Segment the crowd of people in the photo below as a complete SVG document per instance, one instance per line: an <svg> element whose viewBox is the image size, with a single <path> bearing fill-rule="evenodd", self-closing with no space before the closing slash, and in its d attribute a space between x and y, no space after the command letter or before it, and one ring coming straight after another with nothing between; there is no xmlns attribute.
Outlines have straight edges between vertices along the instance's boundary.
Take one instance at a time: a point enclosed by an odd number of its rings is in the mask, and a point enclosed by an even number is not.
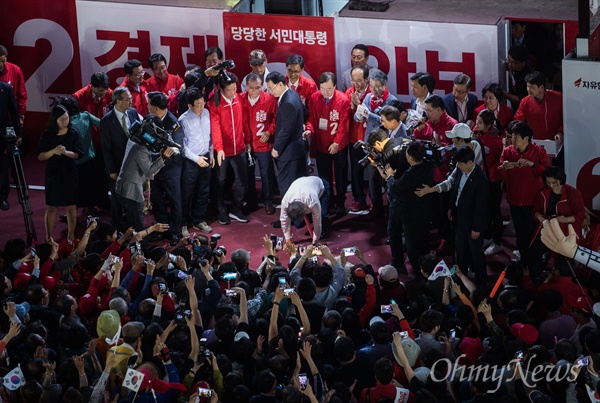
<svg viewBox="0 0 600 403"><path fill-rule="evenodd" d="M409 108L388 91L386 73L369 65L369 47L358 43L351 51L352 66L340 75L323 71L316 82L304 75L304 58L292 54L285 63L287 75L267 70L267 54L258 48L248 55L252 71L240 81L218 47L205 50L206 69L190 65L183 76L169 73L165 56L151 55L146 66L154 73L147 81L143 62L131 59L124 64L125 80L113 90L106 72L95 73L86 87L57 101L37 149L38 160L45 161L45 241L31 246L19 238L6 242L0 262L0 333L0 369L5 376L2 401L37 402L391 402L598 401L600 394L599 277L579 256L560 257L545 245L542 224L551 219L586 249L599 250L600 233L588 220L580 191L566 183L560 154L551 160L535 139L563 141L561 93L547 88L551 80L531 66L526 30L516 31L508 54L509 88L490 82L483 87L481 106L471 91L472 79L464 73L455 77L451 94L434 95L436 79L423 71L410 76L413 99ZM338 257L320 240L330 233L332 218L351 211L387 224L391 264L373 268L358 247L344 249ZM261 202L269 217L280 203L280 219L272 223L284 236L262 239L265 250L259 267L251 267L249 251L239 248L229 253L212 234L214 223L248 222ZM0 128L13 127L20 137L26 102L21 69L7 61L7 50L0 45ZM505 252L502 203L505 190L517 247L499 278L488 278L486 257ZM141 125L168 136L167 146L155 151L136 134ZM76 239L78 207L92 217L99 208L110 212L110 220L90 219L80 239ZM8 155L0 163L0 209L8 210ZM67 237L56 243L53 231L60 207L66 207ZM303 248L294 243L292 226L309 229L313 244ZM315 156L319 176L307 176L308 156ZM156 223L146 228L144 216L150 208ZM257 164L261 179L259 195L254 178ZM348 177L353 200L347 209ZM429 242L432 234L440 241L431 249Z"/></svg>

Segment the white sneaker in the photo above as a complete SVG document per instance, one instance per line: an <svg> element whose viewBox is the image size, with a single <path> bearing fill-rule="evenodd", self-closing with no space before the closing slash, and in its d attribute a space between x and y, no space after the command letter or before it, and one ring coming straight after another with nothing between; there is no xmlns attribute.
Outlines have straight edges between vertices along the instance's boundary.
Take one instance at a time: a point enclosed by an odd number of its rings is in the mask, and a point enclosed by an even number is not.
<svg viewBox="0 0 600 403"><path fill-rule="evenodd" d="M513 259L519 261L521 261L521 256L519 250L514 250L513 253Z"/></svg>
<svg viewBox="0 0 600 403"><path fill-rule="evenodd" d="M492 242L485 250L484 252L485 256L491 256L499 253L504 251L502 250L504 250L502 246L494 243Z"/></svg>
<svg viewBox="0 0 600 403"><path fill-rule="evenodd" d="M488 248L488 246L490 246L493 242L493 240L491 239L484 239L483 244L483 246L484 250Z"/></svg>
<svg viewBox="0 0 600 403"><path fill-rule="evenodd" d="M190 234L187 227L185 225L183 228L182 226L182 230L181 233L182 237L189 237L190 235Z"/></svg>

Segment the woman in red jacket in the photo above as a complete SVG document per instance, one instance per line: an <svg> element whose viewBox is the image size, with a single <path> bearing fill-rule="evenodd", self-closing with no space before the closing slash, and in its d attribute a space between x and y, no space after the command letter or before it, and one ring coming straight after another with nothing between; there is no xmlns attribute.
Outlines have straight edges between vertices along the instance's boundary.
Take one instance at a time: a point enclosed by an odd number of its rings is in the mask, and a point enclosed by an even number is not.
<svg viewBox="0 0 600 403"><path fill-rule="evenodd" d="M575 188L565 183L566 181L566 175L560 167L553 166L544 170L542 177L546 185L544 189L537 196L533 212L534 217L538 223L530 248L529 265L533 279L538 278L543 268L543 254L548 252L548 248L540 241L540 231L545 220L556 218L560 225L563 231L568 231L568 225L571 224L575 230L578 240L582 235L582 224L585 217L585 208L581 192Z"/></svg>
<svg viewBox="0 0 600 403"><path fill-rule="evenodd" d="M488 245L484 252L486 256L490 256L499 253L503 251L502 243L503 225L501 210L502 193L501 186L502 180L498 172L498 167L503 147L501 132L498 121L491 110L483 109L476 119L476 127L475 136L480 141L483 146L484 152L484 168L490 184L490 191L488 201L488 221L487 230L485 235L484 246Z"/></svg>
<svg viewBox="0 0 600 403"><path fill-rule="evenodd" d="M475 120L481 111L487 109L492 111L502 126L500 129L504 129L513 119L513 114L510 108L505 104L501 102L503 99L503 91L501 85L494 83L488 83L482 90L482 95L484 103L475 109L473 120Z"/></svg>

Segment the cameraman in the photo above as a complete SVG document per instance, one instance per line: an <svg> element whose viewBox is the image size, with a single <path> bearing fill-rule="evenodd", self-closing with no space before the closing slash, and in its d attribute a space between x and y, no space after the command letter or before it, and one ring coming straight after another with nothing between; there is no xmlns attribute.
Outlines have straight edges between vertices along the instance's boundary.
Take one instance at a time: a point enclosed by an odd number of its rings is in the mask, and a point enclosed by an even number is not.
<svg viewBox="0 0 600 403"><path fill-rule="evenodd" d="M383 168L388 167L395 172L398 179L409 166L402 150L403 138L390 139L385 130L379 129L374 129L370 134L368 140L369 146L381 154L379 161L375 161L371 160L371 165L377 168L380 174L383 178L388 178L389 174ZM407 274L404 262L402 236L402 226L399 213L399 209L393 204L398 202L390 191L388 195L389 200L388 231L389 242L392 256L392 265L402 274Z"/></svg>
<svg viewBox="0 0 600 403"><path fill-rule="evenodd" d="M7 148L9 141L6 136L6 127L13 127L15 132L16 138L9 140L17 145L21 135L21 128L19 114L16 97L12 86L0 81L0 209L7 211L10 206L8 200L9 188L8 169L10 156L12 151Z"/></svg>
<svg viewBox="0 0 600 403"><path fill-rule="evenodd" d="M130 221L128 224L134 227L135 231L142 231L144 227L143 204L144 200L143 189L143 183L148 179L154 176L159 170L165 166L164 158L169 157L174 154L175 149L171 147L164 148L157 159L144 145L138 144L128 139L123 162L115 187L115 191L118 198L123 207L126 217Z"/></svg>

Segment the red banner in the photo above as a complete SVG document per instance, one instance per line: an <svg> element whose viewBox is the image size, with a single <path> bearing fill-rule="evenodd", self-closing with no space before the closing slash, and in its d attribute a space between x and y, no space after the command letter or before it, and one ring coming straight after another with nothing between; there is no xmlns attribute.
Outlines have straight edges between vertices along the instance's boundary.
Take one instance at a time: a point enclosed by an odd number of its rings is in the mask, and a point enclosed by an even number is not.
<svg viewBox="0 0 600 403"><path fill-rule="evenodd" d="M8 60L20 66L23 71L28 92L27 111L45 112L53 105L57 94L70 94L80 88L81 75L76 9L75 0L57 0L50 2L46 0L20 0L2 8L3 14L0 32L1 44L8 48Z"/></svg>
<svg viewBox="0 0 600 403"><path fill-rule="evenodd" d="M285 75L285 63L288 57L294 54L300 54L305 60L305 73L317 81L320 74L327 71L336 73L334 25L333 17L315 17L272 15L260 15L229 12L223 14L225 49L225 58L235 60L236 67L233 71L241 81L245 75L251 72L249 61L249 53L255 49L262 49L267 55L269 71L278 71Z"/></svg>

